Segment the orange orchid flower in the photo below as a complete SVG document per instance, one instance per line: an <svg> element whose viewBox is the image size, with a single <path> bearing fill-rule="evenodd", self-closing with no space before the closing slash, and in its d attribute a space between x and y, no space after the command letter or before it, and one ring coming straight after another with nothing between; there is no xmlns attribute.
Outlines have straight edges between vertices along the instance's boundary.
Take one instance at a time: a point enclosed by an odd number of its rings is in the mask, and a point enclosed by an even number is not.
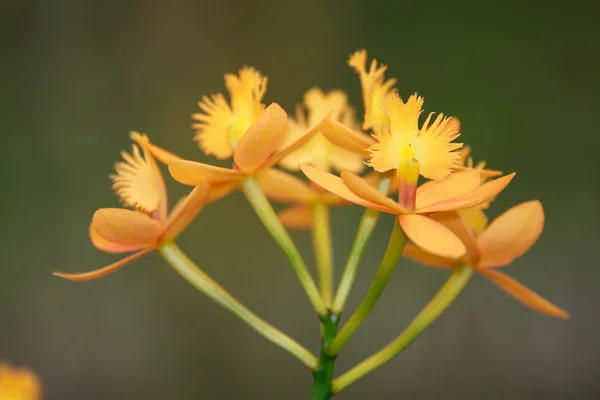
<svg viewBox="0 0 600 400"><path fill-rule="evenodd" d="M175 180L186 185L196 185L201 182L206 182L212 185L229 184L234 184L249 176L274 165L291 153L304 145L319 131L322 120L316 123L291 143L282 146L286 138L288 118L284 110L277 103L271 103L249 127L240 139L233 151L234 168L224 168L197 162L185 160L172 160L169 164L169 171Z"/></svg>
<svg viewBox="0 0 600 400"><path fill-rule="evenodd" d="M544 223L544 212L541 204L537 199L519 204L505 212L493 221L489 226L485 223L487 220L482 210L478 210L479 218L473 218L473 214L468 219L455 212L451 212L436 214L434 218L456 234L462 241L467 249L465 255L460 257L441 257L436 254L429 253L414 245L407 244L404 251L405 255L425 265L447 268L452 268L462 261L470 264L480 274L487 278L510 295L527 306L541 313L560 318L568 318L568 313L543 298L510 277L498 271L497 268L505 266L528 251L538 239L543 229Z"/></svg>
<svg viewBox="0 0 600 400"><path fill-rule="evenodd" d="M463 256L467 249L460 239L449 229L437 221L424 215L441 212L469 208L485 202L494 197L503 190L514 177L515 173L508 175L480 185L481 178L477 171L468 171L455 173L448 178L440 181L429 181L416 188L414 206L410 209L375 189L364 179L350 172L345 171L341 173L341 178L310 166L303 166L302 171L312 181L327 190L353 203L384 212L397 215L400 224L406 234L416 245L433 254L451 258L459 258Z"/></svg>
<svg viewBox="0 0 600 400"><path fill-rule="evenodd" d="M295 119L289 119L288 127L289 131L286 143L291 143L303 134L309 127L317 124L326 117L334 123L341 124L347 129L355 132L351 136L361 135L357 132L358 124L355 119L355 112L349 105L347 96L342 90L333 90L327 93L318 88L313 88L304 93L304 106L297 106ZM279 164L289 170L298 171L301 164L312 165L326 171L333 169L340 171L347 170L357 173L361 172L365 166L363 162L366 147L359 148L357 152L355 148L346 149L347 145L340 147L327 138L332 134L326 136L320 131L303 146L282 159ZM339 140L345 141L343 137Z"/></svg>
<svg viewBox="0 0 600 400"><path fill-rule="evenodd" d="M124 204L135 209L113 208L101 208L94 213L89 230L90 239L97 249L110 253L134 253L112 264L100 269L84 273L71 274L55 272L54 275L70 280L81 281L97 279L118 270L137 259L158 248L161 244L172 240L183 231L203 207L209 197L210 187L207 183L200 183L167 214L167 195L164 181L158 166L148 149L148 140L146 136L137 134L136 138L143 152L134 143L132 153L121 152L124 161L115 164L116 174L111 176L114 183L113 188Z"/></svg>
<svg viewBox="0 0 600 400"><path fill-rule="evenodd" d="M15 368L5 362L0 362L0 399L5 400L37 400L41 399L42 393L41 384L36 374L31 370L27 368Z"/></svg>

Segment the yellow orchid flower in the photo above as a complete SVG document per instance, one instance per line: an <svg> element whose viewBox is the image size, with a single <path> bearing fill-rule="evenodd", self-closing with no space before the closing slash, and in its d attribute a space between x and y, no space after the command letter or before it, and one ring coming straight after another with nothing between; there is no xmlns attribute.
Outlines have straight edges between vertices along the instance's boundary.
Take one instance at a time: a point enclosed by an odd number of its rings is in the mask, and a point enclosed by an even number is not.
<svg viewBox="0 0 600 400"><path fill-rule="evenodd" d="M464 216L454 212L441 213L434 216L436 220L455 233L464 244L467 250L462 257L441 257L437 254L431 254L416 246L408 243L403 254L425 265L447 268L453 268L463 261L468 263L480 274L487 278L510 295L527 306L541 313L560 318L568 318L568 313L543 298L510 277L498 271L497 268L505 266L528 251L538 239L543 229L544 223L544 212L541 203L536 200L525 202L511 208L497 218L488 226L480 221L486 221L485 216L473 219ZM483 214L483 210L478 210L478 214Z"/></svg>
<svg viewBox="0 0 600 400"><path fill-rule="evenodd" d="M206 182L212 185L233 184L264 169L269 168L294 151L306 144L319 130L323 120L318 121L315 125L309 128L290 143L285 144L288 120L286 112L276 103L271 103L249 127L238 142L233 154L234 168L224 168L202 163L186 160L170 160L169 165L169 171L175 180L186 185L196 185L201 182Z"/></svg>
<svg viewBox="0 0 600 400"><path fill-rule="evenodd" d="M357 126L354 110L349 106L347 96L342 90L333 90L327 93L318 88L312 88L304 94L304 107L298 105L295 119L289 119L288 127L289 131L286 143L291 143L304 133L309 127L314 125L327 116L329 120L342 124L350 130L357 131ZM338 146L329 140L326 136L319 132L303 146L281 160L280 165L287 169L294 171L299 170L301 164L312 165L326 171L333 169L340 171L347 170L358 173L364 168L364 148L357 152Z"/></svg>
<svg viewBox="0 0 600 400"><path fill-rule="evenodd" d="M0 400L39 400L42 396L41 384L36 374L31 370L27 368L17 368L12 366L5 362L0 362Z"/></svg>
<svg viewBox="0 0 600 400"><path fill-rule="evenodd" d="M200 211L208 199L210 187L207 183L200 183L168 213L167 195L164 181L158 166L148 149L148 138L144 135L134 135L142 150L134 144L131 153L121 152L124 161L115 164L116 174L111 176L114 190L125 205L134 209L114 208L101 208L94 213L89 230L90 239L97 249L110 253L134 253L106 267L89 272L72 274L68 273L54 272L55 276L77 281L93 280L107 275L125 266L135 260L156 249L163 243L169 242L182 232Z"/></svg>
<svg viewBox="0 0 600 400"><path fill-rule="evenodd" d="M374 189L369 183L362 178L347 171L342 172L341 178L310 166L303 166L302 171L310 180L327 190L353 203L384 212L397 215L399 223L406 234L416 245L433 254L451 258L460 258L466 253L466 247L453 232L442 224L425 215L435 213L470 208L485 202L498 195L514 177L515 173L493 180L482 185L480 176L477 171L468 171L455 173L445 180L437 181L429 181L416 188L411 202L398 202Z"/></svg>
<svg viewBox="0 0 600 400"><path fill-rule="evenodd" d="M243 135L263 111L265 106L261 102L266 91L268 78L262 75L252 67L245 66L240 70L238 75L232 74L225 74L225 85L230 95L231 102L229 104L222 93L206 96L198 104L203 113L192 114L193 119L198 121L191 126L197 131L195 139L205 153L223 159L231 157Z"/></svg>

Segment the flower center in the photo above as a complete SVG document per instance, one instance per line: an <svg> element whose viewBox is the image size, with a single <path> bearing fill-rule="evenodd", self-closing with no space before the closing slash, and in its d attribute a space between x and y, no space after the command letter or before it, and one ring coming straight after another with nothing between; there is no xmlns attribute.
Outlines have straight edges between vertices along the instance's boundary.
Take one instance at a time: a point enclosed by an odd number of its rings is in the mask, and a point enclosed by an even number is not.
<svg viewBox="0 0 600 400"><path fill-rule="evenodd" d="M400 162L397 169L398 179L398 202L410 212L414 211L416 200L416 192L419 174L419 162L415 157L413 148L408 142L401 147L399 158Z"/></svg>

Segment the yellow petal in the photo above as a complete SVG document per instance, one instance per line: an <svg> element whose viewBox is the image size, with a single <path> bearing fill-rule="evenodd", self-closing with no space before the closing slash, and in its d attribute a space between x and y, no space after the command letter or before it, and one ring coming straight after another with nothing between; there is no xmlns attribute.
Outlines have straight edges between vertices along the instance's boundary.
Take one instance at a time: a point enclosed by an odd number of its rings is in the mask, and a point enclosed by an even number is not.
<svg viewBox="0 0 600 400"><path fill-rule="evenodd" d="M465 171L456 173L443 180L431 180L419 186L416 193L416 210L454 197L456 196L467 193L479 187L481 182L481 178L478 171Z"/></svg>
<svg viewBox="0 0 600 400"><path fill-rule="evenodd" d="M197 106L204 112L192 114L192 118L198 122L191 124L196 132L195 140L197 141L201 149L208 155L213 155L221 160L232 156L232 150L227 138L227 133L230 128L235 117L227 101L221 93L210 96L204 96Z"/></svg>
<svg viewBox="0 0 600 400"><path fill-rule="evenodd" d="M160 211L162 217L164 217L163 212L166 212L166 191L161 172L149 152L147 146L147 137L142 146L143 155L135 144L132 147L132 153L120 152L125 161L116 163L115 166L116 174L110 176L113 181L113 188L119 197L125 205L136 208L142 211L150 213L156 211ZM140 135L140 139L145 137Z"/></svg>
<svg viewBox="0 0 600 400"><path fill-rule="evenodd" d="M488 182L469 192L446 199L430 205L428 205L417 210L417 212L422 214L445 211L459 210L476 206L486 202L497 196L510 182L516 174L512 173L502 177Z"/></svg>
<svg viewBox="0 0 600 400"><path fill-rule="evenodd" d="M172 177L177 181L186 185L195 186L201 182L205 182L211 184L232 182L243 178L247 175L240 171L231 169L223 168L211 165L185 160L178 160L169 164L169 171Z"/></svg>
<svg viewBox="0 0 600 400"><path fill-rule="evenodd" d="M556 306L529 289L512 278L496 270L485 269L481 268L476 270L481 274L490 280L495 284L517 300L536 311L554 317L565 319L569 317L568 312Z"/></svg>
<svg viewBox="0 0 600 400"><path fill-rule="evenodd" d="M366 207L389 213L396 214L395 210L369 201L358 196L349 189L344 183L341 178L320 170L311 166L305 165L301 167L303 172L310 180L324 189L350 202Z"/></svg>
<svg viewBox="0 0 600 400"><path fill-rule="evenodd" d="M278 217L285 226L289 228L300 229L310 229L312 225L312 211L310 207L305 205L296 205L284 209L284 210L278 213Z"/></svg>
<svg viewBox="0 0 600 400"><path fill-rule="evenodd" d="M288 173L271 168L260 171L257 175L258 182L265 195L272 200L287 203L297 203L295 202L307 203L315 199L316 195L315 191L305 182L298 178Z"/></svg>
<svg viewBox="0 0 600 400"><path fill-rule="evenodd" d="M366 150L376 142L372 137L365 134L357 132L353 130L341 123L327 118L321 126L321 132L330 142L339 147L347 150L351 152L365 156L366 156L370 153Z"/></svg>
<svg viewBox="0 0 600 400"><path fill-rule="evenodd" d="M508 264L528 251L531 246L537 241L544 227L544 213L542 205L539 201L535 200L522 203L510 209L495 219L478 237L478 241L481 253L481 266L492 267L498 267Z"/></svg>
<svg viewBox="0 0 600 400"><path fill-rule="evenodd" d="M136 251L146 247L148 246L144 244L131 245L127 245L119 243L112 242L108 240L99 234L95 229L93 224L90 224L89 231L90 240L95 247L99 250L110 253L126 253Z"/></svg>
<svg viewBox="0 0 600 400"><path fill-rule="evenodd" d="M406 244L402 254L406 257L421 264L428 266L443 268L451 268L456 264L456 260L433 255L410 243Z"/></svg>
<svg viewBox="0 0 600 400"><path fill-rule="evenodd" d="M433 255L457 260L466 254L466 248L462 242L450 229L428 217L414 214L399 214L398 219L401 226L405 233L412 242L422 249Z"/></svg>
<svg viewBox="0 0 600 400"><path fill-rule="evenodd" d="M240 140L234 155L234 160L237 167L241 170L250 173L258 169L282 144L285 139L287 124L287 114L278 104L272 103L258 118L248 129L244 135Z"/></svg>
<svg viewBox="0 0 600 400"><path fill-rule="evenodd" d="M162 163L168 165L172 161L182 159L179 156L162 148L151 143L146 135L141 134L137 132L133 132L130 134L130 138L139 144L143 148L145 144L152 156Z"/></svg>
<svg viewBox="0 0 600 400"><path fill-rule="evenodd" d="M161 226L158 221L149 217L145 214L139 212L126 209L112 208L104 208L96 211L93 216L92 221L92 227L98 234L110 242L117 243L127 246L141 246L139 247L153 246L156 244L156 240L161 230Z"/></svg>
<svg viewBox="0 0 600 400"><path fill-rule="evenodd" d="M341 178L345 185L356 195L365 200L379 205L384 208L394 210L395 213L407 213L406 209L398 203L379 191L365 180L350 172L345 171L341 173Z"/></svg>
<svg viewBox="0 0 600 400"><path fill-rule="evenodd" d="M58 277L74 281L89 281L101 278L122 268L152 251L155 248L147 248L122 259L112 264L97 270L83 273L76 273L72 274L68 273L54 272L52 274Z"/></svg>
<svg viewBox="0 0 600 400"><path fill-rule="evenodd" d="M173 239L180 234L203 208L207 201L211 187L206 183L200 183L193 189L183 202L173 209L164 225L162 234L159 241L164 242Z"/></svg>

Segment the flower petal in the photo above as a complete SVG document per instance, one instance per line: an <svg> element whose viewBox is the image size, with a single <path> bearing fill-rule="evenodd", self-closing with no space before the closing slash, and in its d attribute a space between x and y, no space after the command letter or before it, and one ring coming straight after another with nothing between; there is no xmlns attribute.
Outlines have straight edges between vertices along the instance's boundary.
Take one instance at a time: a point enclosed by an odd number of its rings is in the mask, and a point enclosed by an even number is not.
<svg viewBox="0 0 600 400"><path fill-rule="evenodd" d="M76 273L72 274L68 273L54 272L52 274L58 277L74 281L88 281L97 279L105 276L122 268L152 251L155 248L147 248L142 250L105 267L93 271L82 273Z"/></svg>
<svg viewBox="0 0 600 400"><path fill-rule="evenodd" d="M168 165L171 161L183 159L181 157L175 154L168 151L163 148L153 144L150 142L146 135L143 135L137 132L130 132L130 138L139 144L143 148L144 144L147 146L148 150L152 155L155 158L163 164Z"/></svg>
<svg viewBox="0 0 600 400"><path fill-rule="evenodd" d="M179 235L202 209L208 200L211 188L209 184L205 183L201 183L195 187L186 198L173 209L164 225L162 234L160 240L162 242L170 240Z"/></svg>
<svg viewBox="0 0 600 400"><path fill-rule="evenodd" d="M158 221L149 217L143 213L126 209L112 208L104 208L96 211L93 216L92 221L92 227L98 234L109 242L118 243L125 246L135 246L142 247L155 246L157 238L161 230L161 226Z"/></svg>
<svg viewBox="0 0 600 400"><path fill-rule="evenodd" d="M321 126L321 132L330 142L339 147L354 153L366 156L370 155L367 149L375 143L375 141L372 137L365 134L357 132L353 130L341 123L330 119L326 119Z"/></svg>
<svg viewBox="0 0 600 400"><path fill-rule="evenodd" d="M269 167L274 165L280 161L285 157L303 146L309 142L320 130L320 128L325 118L322 119L303 133L295 140L278 151L274 154L265 162L264 167Z"/></svg>
<svg viewBox="0 0 600 400"><path fill-rule="evenodd" d="M241 170L250 173L258 169L282 144L285 139L287 124L287 113L276 103L271 103L248 129L239 142L234 154L234 161L237 167Z"/></svg>
<svg viewBox="0 0 600 400"><path fill-rule="evenodd" d="M358 196L349 189L344 183L341 178L308 165L303 165L301 168L305 175L312 181L326 190L350 202L366 207L393 214L397 212L392 209L369 201Z"/></svg>
<svg viewBox="0 0 600 400"><path fill-rule="evenodd" d="M208 198L207 203L211 203L219 200L223 198L229 194L234 190L238 188L240 181L234 181L230 182L218 184L212 184L210 192Z"/></svg>
<svg viewBox="0 0 600 400"><path fill-rule="evenodd" d="M172 177L178 182L186 185L195 186L201 182L205 182L210 184L232 182L243 178L247 175L240 171L186 160L178 160L170 163L169 166L169 171Z"/></svg>
<svg viewBox="0 0 600 400"><path fill-rule="evenodd" d="M488 269L478 268L477 271L519 301L525 305L540 313L559 318L565 319L569 317L568 312L554 305L512 278L498 271Z"/></svg>
<svg viewBox="0 0 600 400"><path fill-rule="evenodd" d="M486 202L497 196L510 182L516 174L514 172L510 174L486 183L467 193L462 194L425 206L417 210L418 213L424 214L436 212L458 210L473 207Z"/></svg>
<svg viewBox="0 0 600 400"><path fill-rule="evenodd" d="M433 267L446 268L452 268L456 264L456 260L439 256L433 255L423 250L417 246L411 243L406 244L402 254L406 257L412 260L424 265Z"/></svg>
<svg viewBox="0 0 600 400"><path fill-rule="evenodd" d="M428 217L415 214L399 214L398 217L399 222L406 235L420 248L433 255L458 260L466 253L466 247L458 237L449 229L440 223Z"/></svg>
<svg viewBox="0 0 600 400"><path fill-rule="evenodd" d="M460 239L467 249L465 256L462 258L472 265L478 265L480 258L480 253L477 241L472 231L457 212L451 211L449 212L443 212L432 214L430 217L439 222L449 229Z"/></svg>
<svg viewBox="0 0 600 400"><path fill-rule="evenodd" d="M285 226L289 228L302 229L310 229L312 226L312 211L310 207L306 205L300 204L301 205L296 205L286 208L278 213L278 217Z"/></svg>
<svg viewBox="0 0 600 400"><path fill-rule="evenodd" d="M316 195L315 191L305 182L291 174L271 168L260 171L257 175L257 179L260 186L267 197L278 202L291 203L301 202L302 203L307 203L315 199Z"/></svg>
<svg viewBox="0 0 600 400"><path fill-rule="evenodd" d="M94 246L99 250L110 253L126 253L136 251L147 246L143 244L137 245L126 245L119 243L112 242L108 240L103 237L97 232L92 224L90 224L89 231L90 240Z"/></svg>
<svg viewBox="0 0 600 400"><path fill-rule="evenodd" d="M417 188L416 197L416 210L436 203L453 197L459 195L470 192L480 186L481 180L480 174L476 171L469 171L467 172L457 172L445 179L441 180L430 180Z"/></svg>
<svg viewBox="0 0 600 400"><path fill-rule="evenodd" d="M490 267L497 267L506 265L524 254L537 241L544 227L544 213L542 205L539 201L535 200L522 203L510 209L495 219L478 237L478 243L481 250L481 266Z"/></svg>
<svg viewBox="0 0 600 400"><path fill-rule="evenodd" d="M395 201L379 191L364 179L348 171L341 172L341 178L345 185L356 195L368 201L393 210L397 213L402 213L406 215L407 211L405 208Z"/></svg>

